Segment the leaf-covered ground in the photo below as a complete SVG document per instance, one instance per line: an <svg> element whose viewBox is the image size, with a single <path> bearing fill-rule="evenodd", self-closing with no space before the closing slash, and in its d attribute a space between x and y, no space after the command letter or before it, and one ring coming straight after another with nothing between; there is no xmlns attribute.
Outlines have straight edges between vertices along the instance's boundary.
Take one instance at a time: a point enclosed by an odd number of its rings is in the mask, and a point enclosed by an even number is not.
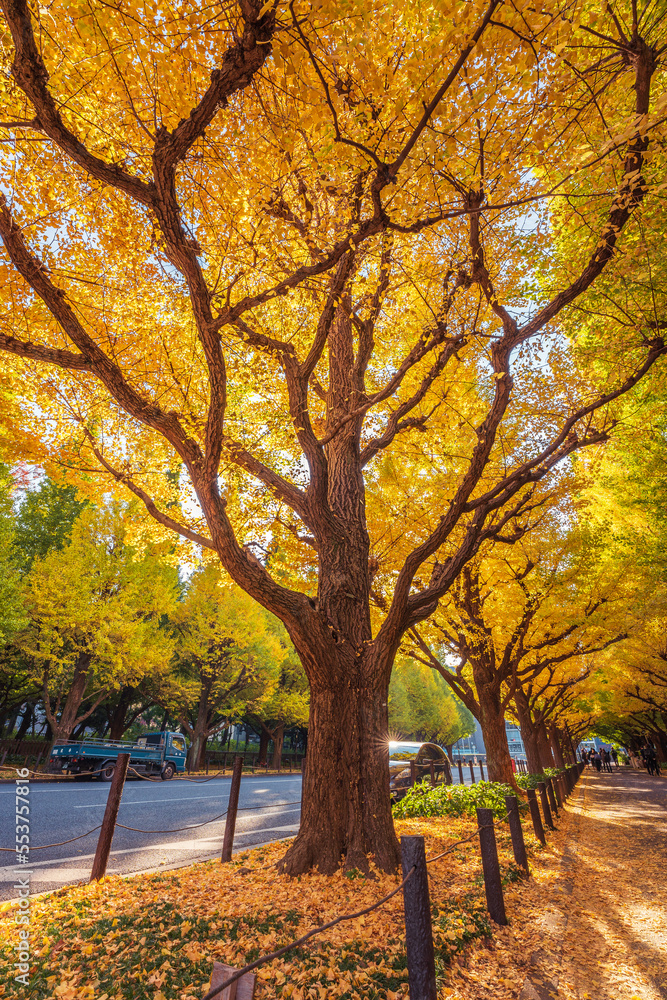
<svg viewBox="0 0 667 1000"><path fill-rule="evenodd" d="M440 1000L517 1000L528 977L549 985L543 996L573 1000L660 1000L667 996L664 956L667 945L667 780L622 773L604 776L586 774L543 851L528 837L533 878L521 879L513 863L507 834L502 827L498 837L509 927L491 927L486 916L477 841L467 843L429 869ZM386 894L398 881L396 877L306 876L294 881L278 874L273 864L284 853L284 843L238 855L230 866L211 862L184 869L129 878L112 877L95 886L72 887L33 901L34 958L31 991L16 986L10 964L14 933L9 918L0 929L0 996L53 1000L197 1000L205 993L214 959L238 967L342 912L355 910ZM288 997L298 1000L394 1000L407 997L402 905L400 893L385 906L360 920L344 923L260 971L257 1000ZM423 832L429 857L474 830L469 818L448 817L397 821L398 834Z"/></svg>
<svg viewBox="0 0 667 1000"><path fill-rule="evenodd" d="M30 997L64 1000L144 1000L185 1000L200 997L205 992L214 959L239 967L340 913L359 909L389 892L400 879L380 874L371 879L352 873L327 877L311 875L294 880L278 874L273 864L285 853L284 843L241 854L229 865L209 862L170 872L123 878L113 876L96 885L68 888L34 900L32 921L34 953ZM296 998L393 998L407 996L402 901L400 893L380 909L363 918L337 926L299 951L260 969L258 997ZM485 940L491 931L485 908L478 843L474 839L431 867L431 889L439 976L446 978L451 959L462 953L469 941ZM399 822L399 833L425 832L429 857L475 830L471 819L445 818ZM3 930L1 996L12 996L16 986L10 964L13 933L8 919ZM505 882L514 886L520 877L513 862L508 834L502 828L497 838Z"/></svg>

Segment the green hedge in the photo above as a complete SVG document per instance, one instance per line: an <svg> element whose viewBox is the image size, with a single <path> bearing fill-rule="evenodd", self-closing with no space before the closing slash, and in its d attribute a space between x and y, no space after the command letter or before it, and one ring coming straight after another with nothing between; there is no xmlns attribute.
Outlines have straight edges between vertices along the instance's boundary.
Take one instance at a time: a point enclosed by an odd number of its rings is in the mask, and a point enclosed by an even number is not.
<svg viewBox="0 0 667 1000"><path fill-rule="evenodd" d="M401 800L393 805L393 814L395 818L474 815L476 808L491 808L498 819L506 814L505 796L515 794L514 790L507 784L482 781L472 785L440 785L433 787L425 781L414 785ZM520 808L525 808L524 804L520 801Z"/></svg>

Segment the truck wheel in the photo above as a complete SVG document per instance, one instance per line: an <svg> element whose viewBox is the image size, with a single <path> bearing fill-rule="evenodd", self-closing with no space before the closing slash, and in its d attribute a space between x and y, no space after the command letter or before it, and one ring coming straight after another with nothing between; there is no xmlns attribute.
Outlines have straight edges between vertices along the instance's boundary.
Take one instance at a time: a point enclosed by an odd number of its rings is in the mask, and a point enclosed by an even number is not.
<svg viewBox="0 0 667 1000"><path fill-rule="evenodd" d="M99 780L105 782L111 782L115 772L115 761L105 761L100 770Z"/></svg>
<svg viewBox="0 0 667 1000"><path fill-rule="evenodd" d="M167 780L172 778L175 772L175 766L171 763L167 763L164 767L161 772L161 776L162 780Z"/></svg>

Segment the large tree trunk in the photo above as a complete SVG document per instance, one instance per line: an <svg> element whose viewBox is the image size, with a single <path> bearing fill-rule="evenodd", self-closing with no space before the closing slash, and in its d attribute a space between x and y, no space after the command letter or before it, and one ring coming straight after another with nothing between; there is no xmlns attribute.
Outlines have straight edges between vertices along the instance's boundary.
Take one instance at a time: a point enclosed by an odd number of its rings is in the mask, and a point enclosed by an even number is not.
<svg viewBox="0 0 667 1000"><path fill-rule="evenodd" d="M201 679L200 694L197 709L197 715L194 725L191 729L191 744L188 751L187 765L190 770L196 770L199 766L205 752L206 743L208 734L210 695L213 683L213 676L205 673Z"/></svg>
<svg viewBox="0 0 667 1000"><path fill-rule="evenodd" d="M272 770L279 770L281 765L285 725L281 721L276 727L273 734L273 741Z"/></svg>
<svg viewBox="0 0 667 1000"><path fill-rule="evenodd" d="M34 713L35 707L33 703L28 703L23 716L17 733L15 737L17 741L22 740L26 734L34 717Z"/></svg>
<svg viewBox="0 0 667 1000"><path fill-rule="evenodd" d="M527 759L528 772L534 774L540 774L542 769L539 750L537 728L531 715L528 697L522 689L518 687L514 695L514 703L519 723Z"/></svg>
<svg viewBox="0 0 667 1000"><path fill-rule="evenodd" d="M388 751L388 678L383 682L365 686L345 685L340 687L311 684L309 739L303 788L301 825L299 833L283 862L283 869L290 874L297 874L316 866L324 875L333 873L344 863L346 869L368 870L368 856L382 869L390 872L398 867L400 852L393 825L389 792Z"/></svg>
<svg viewBox="0 0 667 1000"><path fill-rule="evenodd" d="M538 745L541 765L540 770L542 771L548 767L553 768L555 765L549 741L545 723L542 721L537 727L537 731Z"/></svg>

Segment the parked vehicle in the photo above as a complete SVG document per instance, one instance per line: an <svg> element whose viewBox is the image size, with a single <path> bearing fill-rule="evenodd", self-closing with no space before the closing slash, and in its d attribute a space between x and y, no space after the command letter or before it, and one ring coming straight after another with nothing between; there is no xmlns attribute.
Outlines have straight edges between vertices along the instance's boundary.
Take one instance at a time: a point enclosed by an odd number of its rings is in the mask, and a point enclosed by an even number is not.
<svg viewBox="0 0 667 1000"><path fill-rule="evenodd" d="M415 743L390 741L389 748L390 793L395 800L402 797L412 785L412 762L414 762L415 781L430 776L430 764L436 765L436 779L445 780L446 770L444 765L448 762L448 758L444 750L435 743Z"/></svg>
<svg viewBox="0 0 667 1000"><path fill-rule="evenodd" d="M163 731L144 735L133 741L93 740L72 741L54 746L48 764L65 773L75 775L80 780L96 776L101 781L112 781L118 754L130 752L130 767L141 774L157 775L166 780L185 770L187 748L185 738L179 733Z"/></svg>

